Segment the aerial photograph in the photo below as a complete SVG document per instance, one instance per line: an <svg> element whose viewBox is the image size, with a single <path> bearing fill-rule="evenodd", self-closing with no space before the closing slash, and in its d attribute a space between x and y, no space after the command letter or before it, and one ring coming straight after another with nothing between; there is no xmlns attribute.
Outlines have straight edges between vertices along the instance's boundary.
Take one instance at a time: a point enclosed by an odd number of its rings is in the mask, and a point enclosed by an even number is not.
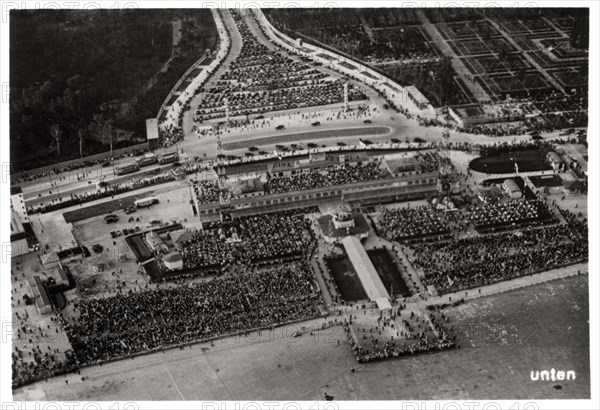
<svg viewBox="0 0 600 410"><path fill-rule="evenodd" d="M591 400L593 395L590 344L591 309L588 255L588 65L599 44L590 44L590 27L599 23L588 7L538 8L383 8L374 3L366 8L172 8L164 1L158 8L131 7L10 10L7 17L9 73L8 125L10 212L6 196L2 232L11 238L2 291L12 329L3 348L11 351L3 379L15 402L86 402L293 400L321 404L310 409L336 410L339 401L462 400Z"/></svg>

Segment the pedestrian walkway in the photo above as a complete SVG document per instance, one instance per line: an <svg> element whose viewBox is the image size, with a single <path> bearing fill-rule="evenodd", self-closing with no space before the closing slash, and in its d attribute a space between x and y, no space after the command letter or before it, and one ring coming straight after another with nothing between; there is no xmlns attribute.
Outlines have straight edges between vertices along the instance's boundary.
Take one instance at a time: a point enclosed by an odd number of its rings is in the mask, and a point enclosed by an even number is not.
<svg viewBox="0 0 600 410"><path fill-rule="evenodd" d="M390 296L383 284L376 270L360 240L354 236L347 236L342 239L342 243L351 262L362 284L364 289L371 301L375 302L380 310L386 310L391 309L390 301Z"/></svg>

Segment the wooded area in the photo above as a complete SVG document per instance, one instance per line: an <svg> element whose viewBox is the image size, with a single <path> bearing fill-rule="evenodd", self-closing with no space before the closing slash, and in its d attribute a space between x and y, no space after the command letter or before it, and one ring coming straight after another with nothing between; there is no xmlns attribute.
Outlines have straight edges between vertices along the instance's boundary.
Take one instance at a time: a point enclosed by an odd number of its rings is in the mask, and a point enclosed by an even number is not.
<svg viewBox="0 0 600 410"><path fill-rule="evenodd" d="M210 10L198 9L183 10L177 9L108 9L102 10L38 10L12 11L10 17L10 83L10 125L11 157L13 170L31 168L108 150L107 141L114 141L113 148L135 143L145 137L145 119L156 116L162 103L181 75L209 48L214 49L218 36ZM182 20L181 38L174 48L174 20ZM171 57L173 58L165 72L160 71Z"/></svg>

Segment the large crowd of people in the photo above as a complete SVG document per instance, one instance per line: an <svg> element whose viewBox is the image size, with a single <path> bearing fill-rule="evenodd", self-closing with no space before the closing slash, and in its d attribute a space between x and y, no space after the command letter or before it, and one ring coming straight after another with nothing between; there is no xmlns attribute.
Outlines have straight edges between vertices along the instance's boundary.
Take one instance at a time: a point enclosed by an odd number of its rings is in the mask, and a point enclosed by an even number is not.
<svg viewBox="0 0 600 410"><path fill-rule="evenodd" d="M486 124L474 124L455 128L460 132L475 134L481 134L493 137L498 137L510 135L522 135L551 132L563 129L571 129L575 127L584 127L588 124L587 101L581 101L580 95L564 96L553 92L546 96L537 100L529 98L520 103L514 101L511 106L518 106L522 113L523 121L501 122Z"/></svg>
<svg viewBox="0 0 600 410"><path fill-rule="evenodd" d="M539 222L548 222L554 219L545 203L537 199L535 200L512 200L503 202L489 203L469 207L468 212L468 218L478 231L487 231L491 229L499 229L503 227L512 227Z"/></svg>
<svg viewBox="0 0 600 410"><path fill-rule="evenodd" d="M194 193L200 204L214 203L219 201L219 195L220 191L218 182L215 180L201 180L199 181L195 181L192 185Z"/></svg>
<svg viewBox="0 0 600 410"><path fill-rule="evenodd" d="M309 264L302 262L283 266L278 266L246 273L242 272L200 283L159 288L141 292L116 295L108 298L83 300L75 305L75 318L66 320L65 328L80 363L91 363L213 338L261 328L268 328L274 325L319 316L320 295Z"/></svg>
<svg viewBox="0 0 600 410"><path fill-rule="evenodd" d="M159 141L162 147L168 148L172 146L178 142L184 139L183 129L179 126L176 127L174 124L166 124L161 127L159 131Z"/></svg>
<svg viewBox="0 0 600 410"><path fill-rule="evenodd" d="M352 321L346 321L343 326L357 362L361 363L433 352L452 348L456 345L450 338L440 320L431 314L420 324L418 329L413 327L413 323L409 322L406 318L396 318L392 315L395 320L380 318L375 329L379 334L387 328L396 329L398 338L387 340L379 340L380 336L374 336L372 328L369 335L364 328L355 328L354 335L351 327L353 326ZM397 320L401 321L406 330L401 331L394 326ZM368 341L368 346L363 342ZM355 330L359 330L358 335Z"/></svg>
<svg viewBox="0 0 600 410"><path fill-rule="evenodd" d="M391 241L401 241L432 236L446 235L450 232L450 228L446 219L443 213L435 210L431 207L427 205L411 208L384 209L379 219L380 233L387 239Z"/></svg>
<svg viewBox="0 0 600 410"><path fill-rule="evenodd" d="M318 169L313 169L309 171L286 176L273 176L269 178L266 187L266 191L271 194L294 191L304 190L335 185L341 185L378 179L384 177L378 162L370 162L366 164L353 166L347 165L343 166Z"/></svg>
<svg viewBox="0 0 600 410"><path fill-rule="evenodd" d="M222 267L234 265L248 265L263 261L289 257L300 257L308 252L313 241L312 232L309 228L309 223L305 220L301 210L292 210L272 213L242 217L235 219L233 227L216 230L197 230L192 233L192 239L182 244L180 249L183 259L183 269L192 269Z"/></svg>
<svg viewBox="0 0 600 410"><path fill-rule="evenodd" d="M17 344L13 344L12 363L12 384L14 388L34 382L41 379L45 379L74 370L77 366L77 362L74 356L68 353L64 354L60 348L60 340L62 334L55 324L55 319L50 317L50 324L34 325L30 319L29 313L21 314L15 312L14 332L16 336L23 343L20 348Z"/></svg>
<svg viewBox="0 0 600 410"><path fill-rule="evenodd" d="M303 62L294 60L279 51L272 51L258 40L251 30L246 21L238 11L231 12L242 38L242 47L239 55L231 64L228 71L212 86L206 91L194 117L197 122L226 117L226 99L230 116L249 115L284 110L339 103L344 102L344 84L342 80L337 80ZM350 101L364 100L367 96L354 86L348 85L348 97Z"/></svg>
<svg viewBox="0 0 600 410"><path fill-rule="evenodd" d="M435 287L439 293L444 294L482 286L527 275L586 260L588 256L587 221L581 221L574 217L565 217L567 224L530 228L490 235L483 235L412 247L413 255L410 262L424 271L424 282Z"/></svg>
<svg viewBox="0 0 600 410"><path fill-rule="evenodd" d="M301 35L310 37L339 51L366 62L374 63L393 62L399 59L411 61L427 59L436 55L418 25L419 21L412 10L389 9L385 11L373 9L342 9L334 19L327 11L314 9L275 9L267 11L270 20L277 28L291 36Z"/></svg>

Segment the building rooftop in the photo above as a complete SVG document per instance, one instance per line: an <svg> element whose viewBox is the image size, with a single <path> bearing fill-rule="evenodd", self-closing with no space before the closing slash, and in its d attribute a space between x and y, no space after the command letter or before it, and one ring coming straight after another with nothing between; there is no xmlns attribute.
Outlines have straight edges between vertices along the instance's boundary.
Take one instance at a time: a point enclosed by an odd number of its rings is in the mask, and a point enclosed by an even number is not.
<svg viewBox="0 0 600 410"><path fill-rule="evenodd" d="M169 232L169 236L171 240L174 244L178 245L184 242L186 242L192 239L191 233L184 229L180 229L182 230L177 230Z"/></svg>
<svg viewBox="0 0 600 410"><path fill-rule="evenodd" d="M409 172L414 171L419 169L419 162L414 156L406 157L391 156L389 157L385 157L385 163L390 173L395 174L403 172Z"/></svg>
<svg viewBox="0 0 600 410"><path fill-rule="evenodd" d="M57 283L62 282L69 282L69 278L66 272L63 268L59 262L59 265L49 270L49 275L53 277L56 281Z"/></svg>
<svg viewBox="0 0 600 410"><path fill-rule="evenodd" d="M52 305L50 298L46 289L40 277L36 275L28 279L28 284L30 288L37 307L41 311L45 307L51 307Z"/></svg>
<svg viewBox="0 0 600 410"><path fill-rule="evenodd" d="M340 238L349 235L364 235L370 231L370 226L364 215L360 213L352 213L351 215L354 220L354 226L348 229L344 228L336 228L333 223L333 215L322 215L317 220L321 230L325 236L332 238Z"/></svg>
<svg viewBox="0 0 600 410"><path fill-rule="evenodd" d="M232 193L237 196L244 194L259 192L264 192L264 185L260 179L247 179L249 180L234 181L230 183Z"/></svg>
<svg viewBox="0 0 600 410"><path fill-rule="evenodd" d="M517 184L513 179L506 179L503 184L509 192L521 192L521 190Z"/></svg>
<svg viewBox="0 0 600 410"><path fill-rule="evenodd" d="M417 101L420 103L424 103L429 104L429 101L420 91L415 85L406 87L406 89L411 96Z"/></svg>
<svg viewBox="0 0 600 410"><path fill-rule="evenodd" d="M182 255L177 252L172 252L164 256L163 261L170 263L175 263L183 261Z"/></svg>
<svg viewBox="0 0 600 410"><path fill-rule="evenodd" d="M51 252L53 253L44 254L40 256L40 259L43 265L60 261L60 259L57 253L55 252Z"/></svg>
<svg viewBox="0 0 600 410"><path fill-rule="evenodd" d="M548 152L547 156L550 161L554 163L558 163L562 162L561 158L560 157L556 152L552 151L549 151L551 152Z"/></svg>
<svg viewBox="0 0 600 410"><path fill-rule="evenodd" d="M13 210L11 210L11 236L19 234L24 232L25 231L22 223L17 213Z"/></svg>

